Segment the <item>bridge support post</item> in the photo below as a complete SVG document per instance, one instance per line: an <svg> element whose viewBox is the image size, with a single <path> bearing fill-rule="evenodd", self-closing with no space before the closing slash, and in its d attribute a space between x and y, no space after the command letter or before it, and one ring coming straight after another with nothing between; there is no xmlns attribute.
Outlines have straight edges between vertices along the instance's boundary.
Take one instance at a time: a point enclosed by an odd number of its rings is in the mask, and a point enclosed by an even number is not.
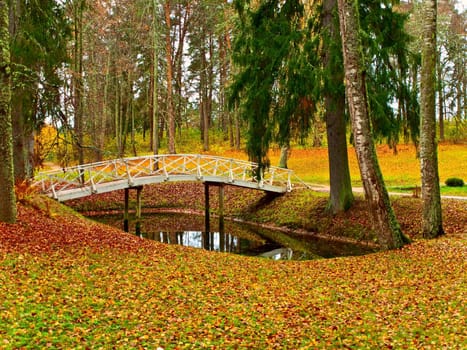
<svg viewBox="0 0 467 350"><path fill-rule="evenodd" d="M208 233L210 232L210 211L209 192L209 183L205 182L204 184L205 190L205 232Z"/></svg>
<svg viewBox="0 0 467 350"><path fill-rule="evenodd" d="M210 207L209 188L211 184L219 188L219 193L219 201L218 199L219 207L219 213L218 211L219 219L219 231L222 235L224 232L224 184L212 183L206 182L204 183L205 189L205 232L210 232Z"/></svg>
<svg viewBox="0 0 467 350"><path fill-rule="evenodd" d="M137 190L136 197L136 235L141 235L141 212L142 192L143 186L139 186L137 187L133 187ZM124 215L123 224L125 232L129 232L129 192L131 188L125 188L124 197Z"/></svg>
<svg viewBox="0 0 467 350"><path fill-rule="evenodd" d="M136 188L137 192L137 196L136 201L137 199L136 208L136 232L135 232L137 236L140 236L141 232L141 208L142 196L142 192L143 186L140 186Z"/></svg>
<svg viewBox="0 0 467 350"><path fill-rule="evenodd" d="M129 188L125 188L124 193L124 217L123 224L124 230L125 232L129 232L129 223L128 219L129 203Z"/></svg>
<svg viewBox="0 0 467 350"><path fill-rule="evenodd" d="M220 184L219 187L219 232L222 236L224 233L224 184Z"/></svg>

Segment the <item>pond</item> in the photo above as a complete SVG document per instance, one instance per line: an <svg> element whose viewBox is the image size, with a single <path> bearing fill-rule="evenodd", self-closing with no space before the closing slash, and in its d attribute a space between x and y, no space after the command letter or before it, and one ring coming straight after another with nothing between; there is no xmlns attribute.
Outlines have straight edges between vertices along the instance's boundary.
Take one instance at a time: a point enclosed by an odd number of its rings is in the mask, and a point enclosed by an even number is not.
<svg viewBox="0 0 467 350"><path fill-rule="evenodd" d="M213 232L204 232L204 217L195 215L172 213L144 213L141 223L141 237L169 244L176 244L214 251L232 253L250 256L258 256L278 260L305 260L367 254L373 252L373 248L363 245L346 243L318 238L311 235L296 235L245 224L225 220L224 232L220 232L217 222L213 218L210 227ZM115 227L122 228L123 224L122 214L117 215L111 215L93 216L92 219ZM135 232L135 223L130 221L130 232Z"/></svg>

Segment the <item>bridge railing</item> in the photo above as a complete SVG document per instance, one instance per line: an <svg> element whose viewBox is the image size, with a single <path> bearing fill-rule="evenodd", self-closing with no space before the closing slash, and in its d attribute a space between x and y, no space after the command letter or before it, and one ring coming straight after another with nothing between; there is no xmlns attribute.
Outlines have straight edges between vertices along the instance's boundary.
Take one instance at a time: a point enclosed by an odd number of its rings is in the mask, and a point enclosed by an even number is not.
<svg viewBox="0 0 467 350"><path fill-rule="evenodd" d="M251 184L247 187L252 187L253 182L258 189L264 189L268 187L273 187L283 192L292 190L291 175L291 170L275 167L270 167L261 174L259 178L255 178L259 164L247 161L209 155L187 154L171 154L167 155L155 155L111 160L69 167L51 171L41 172L36 175L34 185L40 188L42 192L58 199L61 193L79 189L86 189L90 194L98 192L99 187L105 184L127 182L129 186L138 185L142 178L156 177L161 181L170 181L172 177L181 180L216 181L240 185Z"/></svg>

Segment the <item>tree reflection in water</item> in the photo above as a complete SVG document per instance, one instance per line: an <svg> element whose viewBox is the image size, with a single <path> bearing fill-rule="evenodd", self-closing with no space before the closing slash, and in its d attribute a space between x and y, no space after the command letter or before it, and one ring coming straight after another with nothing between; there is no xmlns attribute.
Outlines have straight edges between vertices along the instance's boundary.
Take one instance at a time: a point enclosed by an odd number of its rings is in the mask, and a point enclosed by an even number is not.
<svg viewBox="0 0 467 350"><path fill-rule="evenodd" d="M190 215L174 214L147 213L143 215L141 229L141 237L169 244L175 244L214 251L269 258L275 260L309 260L323 257L327 258L339 256L360 255L374 251L368 247L320 239L311 235L298 237L292 234L246 225L230 222L225 222L225 232L203 232L204 224L204 217ZM121 215L107 215L92 218L95 220L113 226L121 228L122 220ZM130 221L130 232L134 232L135 223ZM218 226L213 222L212 229L219 230Z"/></svg>

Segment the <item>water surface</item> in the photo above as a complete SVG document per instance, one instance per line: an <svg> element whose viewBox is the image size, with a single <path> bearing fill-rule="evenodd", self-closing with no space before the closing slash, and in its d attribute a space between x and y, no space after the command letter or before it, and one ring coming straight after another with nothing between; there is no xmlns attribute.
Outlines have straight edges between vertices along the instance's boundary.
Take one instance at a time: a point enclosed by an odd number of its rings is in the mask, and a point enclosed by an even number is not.
<svg viewBox="0 0 467 350"><path fill-rule="evenodd" d="M168 244L175 244L214 251L232 253L250 256L257 256L279 260L306 260L318 258L328 258L340 256L360 255L372 252L371 248L360 245L339 242L322 239L310 235L304 236L294 235L255 226L226 221L224 231L220 232L216 217L211 220L211 232L204 232L204 217L185 214L176 214L144 213L141 223L141 236L145 238ZM93 216L94 220L119 228L123 227L122 215L106 215L102 216ZM130 222L130 232L135 232L135 222Z"/></svg>

